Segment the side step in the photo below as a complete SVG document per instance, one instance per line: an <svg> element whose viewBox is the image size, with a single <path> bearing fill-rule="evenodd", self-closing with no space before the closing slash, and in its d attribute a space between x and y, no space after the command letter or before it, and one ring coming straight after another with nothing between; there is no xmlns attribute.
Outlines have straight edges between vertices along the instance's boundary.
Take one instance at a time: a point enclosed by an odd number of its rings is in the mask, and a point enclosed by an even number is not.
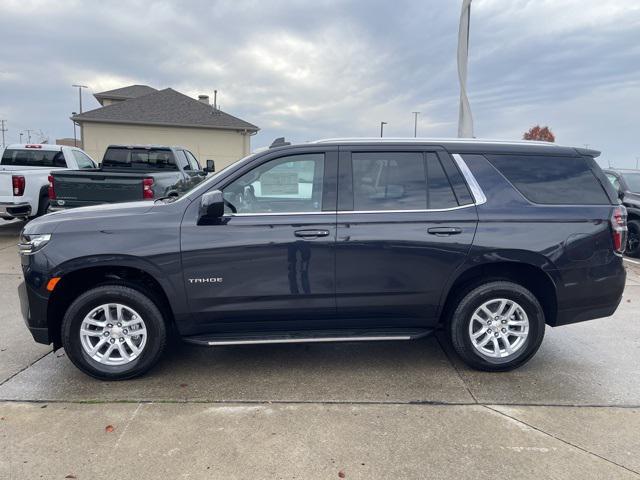
<svg viewBox="0 0 640 480"><path fill-rule="evenodd" d="M432 333L434 329L429 328L415 329L384 329L350 330L313 330L262 332L220 333L183 337L184 341L195 344L208 346L231 345L258 344L302 343L337 342L368 341L380 341L411 340L420 338Z"/></svg>

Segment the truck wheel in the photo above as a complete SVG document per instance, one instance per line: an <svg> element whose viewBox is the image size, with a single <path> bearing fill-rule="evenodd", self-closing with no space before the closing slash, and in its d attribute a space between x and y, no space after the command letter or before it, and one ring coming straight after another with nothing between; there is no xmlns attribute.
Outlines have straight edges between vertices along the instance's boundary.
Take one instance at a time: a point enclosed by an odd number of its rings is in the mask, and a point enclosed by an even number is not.
<svg viewBox="0 0 640 480"><path fill-rule="evenodd" d="M453 347L467 365L475 369L487 371L505 371L517 368L527 362L537 351L544 337L545 325L544 311L536 298L530 291L518 284L507 281L494 281L477 287L466 293L453 313L450 324L450 333Z"/></svg>
<svg viewBox="0 0 640 480"><path fill-rule="evenodd" d="M70 360L81 370L89 375L102 380L121 380L133 378L146 372L158 361L166 345L167 329L163 316L154 302L138 290L123 285L104 285L92 289L79 296L66 311L62 324L62 344Z"/></svg>
<svg viewBox="0 0 640 480"><path fill-rule="evenodd" d="M640 256L640 221L636 220L628 221L628 237L626 249L626 254L632 257L636 257Z"/></svg>

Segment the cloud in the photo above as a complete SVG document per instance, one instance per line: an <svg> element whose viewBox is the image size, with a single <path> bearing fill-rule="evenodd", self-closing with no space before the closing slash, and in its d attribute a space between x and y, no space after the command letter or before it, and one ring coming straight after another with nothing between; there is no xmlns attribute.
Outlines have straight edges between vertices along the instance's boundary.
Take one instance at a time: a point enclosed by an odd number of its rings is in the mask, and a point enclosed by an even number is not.
<svg viewBox="0 0 640 480"><path fill-rule="evenodd" d="M263 128L253 140L253 147L267 145L278 135L299 141L338 136L377 136L380 120L389 122L384 131L390 136L413 135L413 110L421 111L419 133L425 136L454 136L457 130L458 87L455 59L460 2L355 0L347 1L271 1L55 2L11 0L0 3L0 29L5 40L0 63L0 118L9 119L9 140L16 141L20 128L42 129L53 138L72 135L69 112L77 110L77 93L70 84L79 82L90 86L93 93L134 83L144 83L158 88L171 87L192 96L218 89L221 108ZM474 0L472 10L469 91L479 137L517 138L534 123L550 124L560 143L598 146L617 163L631 165L640 151L634 136L638 118L634 106L639 104L640 42L640 5L635 1L602 2L595 0ZM99 106L92 97L85 94L85 109Z"/></svg>

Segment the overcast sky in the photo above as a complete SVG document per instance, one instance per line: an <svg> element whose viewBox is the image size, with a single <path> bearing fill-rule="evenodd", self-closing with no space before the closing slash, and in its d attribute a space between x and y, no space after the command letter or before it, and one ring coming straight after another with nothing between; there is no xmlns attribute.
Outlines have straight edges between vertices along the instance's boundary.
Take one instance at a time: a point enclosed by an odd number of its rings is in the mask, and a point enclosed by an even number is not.
<svg viewBox="0 0 640 480"><path fill-rule="evenodd" d="M339 136L378 136L380 121L386 121L385 136L413 136L413 111L421 111L418 136L453 136L457 135L458 93L456 58L457 36L461 0L382 1L364 0L265 1L253 0L156 2L146 1L59 1L1 0L0 11L0 118L8 120L8 142L18 141L18 133L28 128L42 131L52 139L73 136L70 113L78 109L77 92L70 84L81 83L90 86L84 97L84 110L99 107L91 93L138 83L160 88L171 87L193 97L218 90L221 109L259 126L262 130L252 141L252 148L268 145L278 135L296 141ZM477 137L516 139L533 124L550 125L560 144L588 145L602 150L601 165L634 166L640 151L640 4L639 0L474 0L472 7L469 76L469 92Z"/></svg>

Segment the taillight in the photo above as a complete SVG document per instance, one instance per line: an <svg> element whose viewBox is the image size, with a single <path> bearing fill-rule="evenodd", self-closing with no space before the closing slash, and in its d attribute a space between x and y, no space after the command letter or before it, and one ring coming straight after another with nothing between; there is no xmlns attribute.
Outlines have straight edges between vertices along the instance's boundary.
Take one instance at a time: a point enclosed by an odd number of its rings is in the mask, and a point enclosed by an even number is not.
<svg viewBox="0 0 640 480"><path fill-rule="evenodd" d="M25 178L24 176L13 175L12 178L13 195L16 196L22 196L24 193L26 183Z"/></svg>
<svg viewBox="0 0 640 480"><path fill-rule="evenodd" d="M153 199L154 197L154 193L152 189L154 183L154 179L152 178L144 178L143 181L143 198L146 199Z"/></svg>
<svg viewBox="0 0 640 480"><path fill-rule="evenodd" d="M623 253L626 246L628 228L627 230L627 212L625 207L620 205L615 207L610 220L612 229L612 234L614 249L617 253Z"/></svg>
<svg viewBox="0 0 640 480"><path fill-rule="evenodd" d="M52 200L56 199L56 195L54 185L54 178L51 174L48 177L48 196L50 200Z"/></svg>

